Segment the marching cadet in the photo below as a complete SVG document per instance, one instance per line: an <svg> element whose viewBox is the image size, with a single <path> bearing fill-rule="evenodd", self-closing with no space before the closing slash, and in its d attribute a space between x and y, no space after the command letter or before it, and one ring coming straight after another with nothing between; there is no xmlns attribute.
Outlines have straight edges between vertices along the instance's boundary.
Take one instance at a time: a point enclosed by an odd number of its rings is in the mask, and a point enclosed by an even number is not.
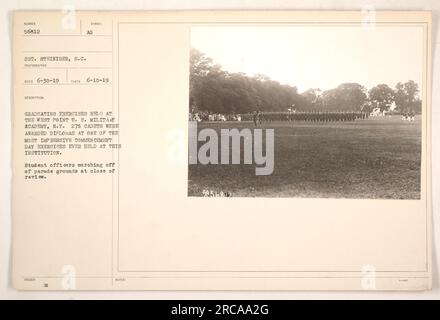
<svg viewBox="0 0 440 320"><path fill-rule="evenodd" d="M256 111L254 111L253 116L253 121L255 126L258 126L258 112Z"/></svg>
<svg viewBox="0 0 440 320"><path fill-rule="evenodd" d="M262 122L262 113L259 111L258 110L257 117L258 122L261 126Z"/></svg>

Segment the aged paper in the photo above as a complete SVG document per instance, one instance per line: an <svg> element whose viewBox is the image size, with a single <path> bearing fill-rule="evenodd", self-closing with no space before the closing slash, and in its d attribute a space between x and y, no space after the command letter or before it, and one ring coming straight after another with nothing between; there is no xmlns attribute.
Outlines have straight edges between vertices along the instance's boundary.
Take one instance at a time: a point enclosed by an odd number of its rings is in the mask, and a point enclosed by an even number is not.
<svg viewBox="0 0 440 320"><path fill-rule="evenodd" d="M427 290L431 288L431 12L336 12L240 11L134 12L16 11L13 18L13 287L24 290Z"/></svg>

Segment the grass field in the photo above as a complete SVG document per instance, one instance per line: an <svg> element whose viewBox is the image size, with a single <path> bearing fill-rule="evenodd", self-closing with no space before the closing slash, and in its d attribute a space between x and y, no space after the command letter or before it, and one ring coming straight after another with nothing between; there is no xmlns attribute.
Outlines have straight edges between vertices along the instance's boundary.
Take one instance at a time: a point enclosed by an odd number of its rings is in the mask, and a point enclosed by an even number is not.
<svg viewBox="0 0 440 320"><path fill-rule="evenodd" d="M421 119L419 115L414 122L402 121L399 116L373 118L351 122L339 122L321 123L299 122L295 123L281 122L263 123L260 128L275 128L275 166L271 176L255 176L255 165L189 165L188 196L202 196L202 190L211 190L215 192L231 192L233 197L303 197L326 198L357 198L420 199L421 131ZM210 122L198 124L198 129L211 128L219 132L221 128L254 129L253 122Z"/></svg>

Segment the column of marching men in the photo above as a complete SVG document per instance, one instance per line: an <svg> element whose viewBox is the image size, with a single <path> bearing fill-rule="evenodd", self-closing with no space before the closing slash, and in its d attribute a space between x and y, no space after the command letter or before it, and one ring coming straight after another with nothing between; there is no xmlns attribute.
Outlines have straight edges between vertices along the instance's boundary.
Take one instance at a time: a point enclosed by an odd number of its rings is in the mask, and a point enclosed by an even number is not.
<svg viewBox="0 0 440 320"><path fill-rule="evenodd" d="M241 117L242 121L255 121L256 116L260 122L285 121L291 122L295 121L322 122L349 121L353 121L359 119L367 119L369 115L367 112L359 112L354 112L268 112L252 114L246 114Z"/></svg>
<svg viewBox="0 0 440 320"><path fill-rule="evenodd" d="M264 122L283 121L292 122L296 121L319 122L353 121L359 119L367 119L370 113L358 111L352 112L257 112L246 114L236 114L230 115L216 114L212 114L205 112L189 113L189 121L243 121Z"/></svg>

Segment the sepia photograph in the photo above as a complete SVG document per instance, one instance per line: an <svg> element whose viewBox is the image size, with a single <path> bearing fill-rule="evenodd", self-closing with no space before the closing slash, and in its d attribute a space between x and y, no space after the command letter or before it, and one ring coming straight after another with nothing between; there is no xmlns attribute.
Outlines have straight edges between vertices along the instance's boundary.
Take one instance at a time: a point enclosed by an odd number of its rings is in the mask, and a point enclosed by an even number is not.
<svg viewBox="0 0 440 320"><path fill-rule="evenodd" d="M319 24L262 25L251 26L195 26L191 28L189 120L189 134L188 197L265 197L379 199L420 199L424 49L420 44L423 40L423 27L407 25Z"/></svg>

